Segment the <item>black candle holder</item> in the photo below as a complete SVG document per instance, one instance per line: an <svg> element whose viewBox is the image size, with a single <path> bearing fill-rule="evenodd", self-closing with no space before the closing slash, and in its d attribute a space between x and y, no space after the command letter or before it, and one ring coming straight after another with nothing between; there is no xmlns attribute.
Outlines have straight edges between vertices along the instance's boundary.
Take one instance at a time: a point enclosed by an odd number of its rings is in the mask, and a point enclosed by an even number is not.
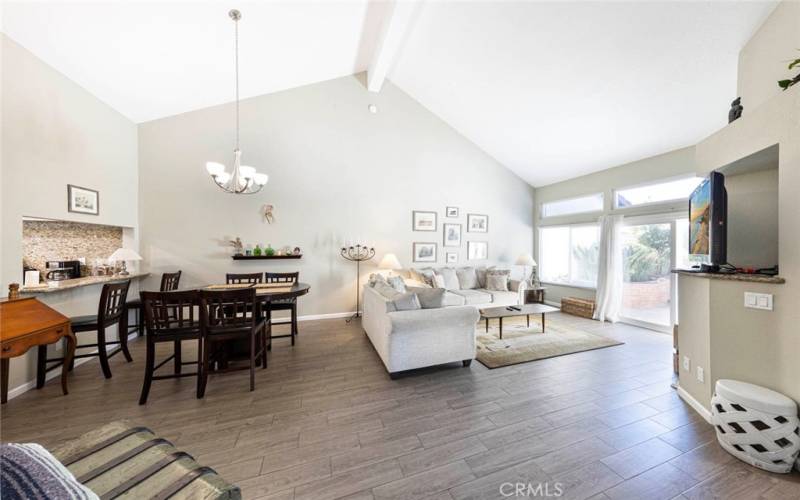
<svg viewBox="0 0 800 500"><path fill-rule="evenodd" d="M346 323L350 323L353 319L361 316L360 311L360 262L369 260L373 258L375 254L375 249L372 247L368 247L365 245L357 244L346 247L342 247L340 252L341 256L350 261L356 262L357 268L357 279L356 300L357 302L355 314L346 320Z"/></svg>

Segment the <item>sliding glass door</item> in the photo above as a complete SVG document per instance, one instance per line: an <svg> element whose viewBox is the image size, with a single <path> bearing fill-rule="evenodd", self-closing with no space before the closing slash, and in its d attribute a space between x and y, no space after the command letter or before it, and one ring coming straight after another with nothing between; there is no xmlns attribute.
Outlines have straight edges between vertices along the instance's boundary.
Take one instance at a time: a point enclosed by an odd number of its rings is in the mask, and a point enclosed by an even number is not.
<svg viewBox="0 0 800 500"><path fill-rule="evenodd" d="M682 233L688 233L688 219L671 216L652 216L631 219L625 223L622 232L623 266L623 290L621 319L626 322L669 333L677 317L677 293L675 276L670 270L677 266L683 266L688 260L687 235Z"/></svg>

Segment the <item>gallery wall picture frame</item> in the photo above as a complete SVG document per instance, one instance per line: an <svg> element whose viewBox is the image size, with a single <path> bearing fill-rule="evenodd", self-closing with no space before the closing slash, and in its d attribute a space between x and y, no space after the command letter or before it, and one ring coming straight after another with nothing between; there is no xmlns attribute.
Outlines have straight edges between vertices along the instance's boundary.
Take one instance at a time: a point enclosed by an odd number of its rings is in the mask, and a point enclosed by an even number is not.
<svg viewBox="0 0 800 500"><path fill-rule="evenodd" d="M454 223L443 223L443 247L460 247L462 238L462 225Z"/></svg>
<svg viewBox="0 0 800 500"><path fill-rule="evenodd" d="M414 242L412 245L412 252L413 262L428 263L433 263L437 262L437 243L433 242Z"/></svg>
<svg viewBox="0 0 800 500"><path fill-rule="evenodd" d="M446 263L449 264L456 264L458 261L458 253L454 252L447 252L446 255Z"/></svg>
<svg viewBox="0 0 800 500"><path fill-rule="evenodd" d="M68 183L68 211L71 212L90 215L99 215L99 191L74 185Z"/></svg>
<svg viewBox="0 0 800 500"><path fill-rule="evenodd" d="M412 212L412 231L421 231L434 232L438 230L437 217L437 213L434 211L420 211L416 210Z"/></svg>
<svg viewBox="0 0 800 500"><path fill-rule="evenodd" d="M458 207L454 207L448 206L447 208L446 206L445 216L448 218L458 218L459 216L459 209Z"/></svg>
<svg viewBox="0 0 800 500"><path fill-rule="evenodd" d="M467 232L474 233L487 233L488 231L489 218L488 215L482 214L467 214Z"/></svg>
<svg viewBox="0 0 800 500"><path fill-rule="evenodd" d="M467 241L467 248L468 260L484 260L488 259L488 242L484 241Z"/></svg>

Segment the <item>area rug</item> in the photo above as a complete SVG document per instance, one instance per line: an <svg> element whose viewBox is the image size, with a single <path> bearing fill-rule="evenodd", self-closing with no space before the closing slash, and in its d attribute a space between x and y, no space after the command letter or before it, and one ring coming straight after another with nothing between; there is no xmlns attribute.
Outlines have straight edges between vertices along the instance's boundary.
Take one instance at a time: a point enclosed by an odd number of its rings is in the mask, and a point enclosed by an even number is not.
<svg viewBox="0 0 800 500"><path fill-rule="evenodd" d="M525 318L504 319L503 332L503 340L499 339L499 330L496 320L490 320L489 333L485 332L484 322L478 323L476 338L477 360L490 369L575 353L619 345L625 343L596 334L590 333L546 317L546 331L542 334L541 323L531 315L531 326L527 327Z"/></svg>

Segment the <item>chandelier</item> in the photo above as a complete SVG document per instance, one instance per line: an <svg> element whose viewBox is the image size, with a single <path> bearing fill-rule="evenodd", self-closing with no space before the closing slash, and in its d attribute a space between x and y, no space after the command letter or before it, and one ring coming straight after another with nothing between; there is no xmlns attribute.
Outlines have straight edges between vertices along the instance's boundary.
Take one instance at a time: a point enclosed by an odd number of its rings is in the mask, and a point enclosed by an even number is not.
<svg viewBox="0 0 800 500"><path fill-rule="evenodd" d="M268 174L258 173L254 167L241 165L241 151L239 145L239 79L238 36L238 22L241 18L241 12L234 9L229 12L229 17L234 21L235 27L235 87L236 141L234 152L234 160L232 172L226 171L225 165L215 162L206 162L206 169L216 185L228 193L237 194L254 194L260 191L268 181Z"/></svg>

